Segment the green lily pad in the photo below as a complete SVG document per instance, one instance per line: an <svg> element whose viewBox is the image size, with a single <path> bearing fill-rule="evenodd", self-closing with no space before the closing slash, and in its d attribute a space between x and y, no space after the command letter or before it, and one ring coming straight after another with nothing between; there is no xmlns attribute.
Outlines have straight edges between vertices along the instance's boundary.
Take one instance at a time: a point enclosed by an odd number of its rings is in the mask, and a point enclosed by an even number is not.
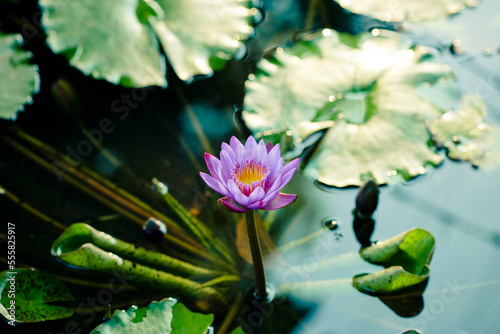
<svg viewBox="0 0 500 334"><path fill-rule="evenodd" d="M211 74L214 68L218 69L235 54L241 45L240 41L246 39L252 30L250 23L252 13L250 9L251 1L231 0L204 1L196 0L183 1L151 0L125 0L105 1L91 0L83 2L66 0L40 0L43 12L42 21L48 36L47 41L54 53L62 53L69 59L71 64L86 74L128 87L141 87L155 85L166 87L166 68L165 61L160 52L159 40L177 74L181 79L186 80L198 74Z"/></svg>
<svg viewBox="0 0 500 334"><path fill-rule="evenodd" d="M158 302L152 302L148 306L140 308L132 307L127 310L117 310L109 320L94 329L90 334L155 334L159 333L200 334L206 333L214 318L213 314L206 315L192 312L176 300L171 298L168 298Z"/></svg>
<svg viewBox="0 0 500 334"><path fill-rule="evenodd" d="M434 100L454 101L458 99L451 67L438 62L438 55L434 50L421 46L410 48L411 42L408 38L398 33L375 30L370 33L365 33L355 36L324 30L319 34L308 35L289 50L278 49L272 59L260 61L257 74L252 74L246 84L243 118L247 126L258 136L274 141L279 141L288 152L286 157L291 158L300 155L305 147L311 146L318 137L311 135L321 130L326 132L303 161L303 172L327 185L341 187L362 184L364 175L371 174L379 184L388 183L395 175L407 179L426 173L425 165L437 166L444 158L428 145L430 137L425 122L435 119L444 113Z"/></svg>
<svg viewBox="0 0 500 334"><path fill-rule="evenodd" d="M160 41L178 77L184 81L192 79L196 75L211 75L213 71L222 68L228 60L232 58L242 45L241 41L245 40L253 30L250 24L251 12L251 0L219 0L215 1L195 0L174 1L170 0L156 0L163 14L150 17L150 22Z"/></svg>
<svg viewBox="0 0 500 334"><path fill-rule="evenodd" d="M355 13L374 17L380 20L393 22L410 21L419 21L435 19L449 16L457 13L468 7L474 7L478 5L481 0L429 0L423 1L403 0L399 0L387 2L386 0L335 0L344 8Z"/></svg>
<svg viewBox="0 0 500 334"><path fill-rule="evenodd" d="M461 105L458 111L454 112L449 112L430 122L428 125L429 130L436 142L446 148L448 157L455 160L462 160L471 162L475 166L481 166L490 169L500 166L500 133L499 128L483 123L487 112L487 108L483 101L473 94L467 94L462 98Z"/></svg>
<svg viewBox="0 0 500 334"><path fill-rule="evenodd" d="M121 84L127 87L140 87L153 85L166 86L164 58L160 54L158 42L154 33L146 23L140 22L136 14L139 4L139 0L122 0L108 1L90 0L85 2L65 0L41 0L40 5L43 11L42 22L48 35L47 42L52 50L56 53L63 53L69 60L72 65L78 68L87 75L91 75L96 78L104 79L116 84Z"/></svg>
<svg viewBox="0 0 500 334"><path fill-rule="evenodd" d="M425 266L420 274L418 275L407 272L402 266L393 266L375 273L358 275L353 277L352 283L355 288L364 293L377 296L389 294L394 294L415 286L424 282L428 279L430 272L428 266Z"/></svg>
<svg viewBox="0 0 500 334"><path fill-rule="evenodd" d="M15 34L3 35L0 31L0 101L2 101L0 108L0 118L15 120L18 112L24 110L24 105L32 103L32 95L38 92L40 83L38 71L38 66L30 64L31 53L26 51L22 50L21 46L23 42L21 34Z"/></svg>
<svg viewBox="0 0 500 334"><path fill-rule="evenodd" d="M51 304L52 302L73 300L72 295L64 284L47 273L30 269L18 269L14 270L4 271L0 273L0 313L7 321L17 323L30 323L67 318L73 315L74 311L65 307ZM13 304L15 311L11 310Z"/></svg>
<svg viewBox="0 0 500 334"><path fill-rule="evenodd" d="M430 263L434 251L435 243L434 237L428 231L418 228L414 228L391 238L368 247L361 249L360 254L363 259L371 263L384 266L386 268L393 266L402 266L406 271L417 275L421 273L425 266Z"/></svg>

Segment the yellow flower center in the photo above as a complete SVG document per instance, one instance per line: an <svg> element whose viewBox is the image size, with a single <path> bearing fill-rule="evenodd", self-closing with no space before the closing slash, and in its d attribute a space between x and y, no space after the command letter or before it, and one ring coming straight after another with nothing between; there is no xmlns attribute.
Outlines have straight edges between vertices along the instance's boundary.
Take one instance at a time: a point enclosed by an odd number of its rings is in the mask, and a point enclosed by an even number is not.
<svg viewBox="0 0 500 334"><path fill-rule="evenodd" d="M267 172L267 168L259 163L251 161L241 165L239 165L235 168L234 173L235 181L238 181L244 184L252 185L252 183L256 181L260 181L266 176Z"/></svg>

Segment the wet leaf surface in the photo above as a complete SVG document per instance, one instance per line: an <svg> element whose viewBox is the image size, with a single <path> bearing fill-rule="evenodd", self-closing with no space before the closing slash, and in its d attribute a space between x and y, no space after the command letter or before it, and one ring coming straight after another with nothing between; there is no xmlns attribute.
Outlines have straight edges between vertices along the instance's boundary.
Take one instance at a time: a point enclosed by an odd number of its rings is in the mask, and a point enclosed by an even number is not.
<svg viewBox="0 0 500 334"><path fill-rule="evenodd" d="M0 273L0 314L8 321L14 320L14 323L30 323L67 318L73 315L74 311L66 307L52 304L53 302L74 300L71 293L64 284L49 274L40 271L29 269L16 269L4 271ZM15 319L12 319L12 315L15 315ZM11 309L15 307L15 312Z"/></svg>
<svg viewBox="0 0 500 334"><path fill-rule="evenodd" d="M133 306L127 310L116 310L110 320L100 325L91 332L91 334L118 334L122 333L139 334L175 333L184 334L202 334L206 332L213 320L213 314L206 315L192 312L182 304L171 298L168 298L158 302L151 302L147 307L138 308Z"/></svg>
<svg viewBox="0 0 500 334"><path fill-rule="evenodd" d="M3 101L0 105L0 118L15 120L18 112L24 110L24 105L32 103L32 95L38 92L40 82L39 81L38 66L30 64L31 53L24 51L21 47L23 43L21 34L15 34L3 35L0 31L0 101Z"/></svg>

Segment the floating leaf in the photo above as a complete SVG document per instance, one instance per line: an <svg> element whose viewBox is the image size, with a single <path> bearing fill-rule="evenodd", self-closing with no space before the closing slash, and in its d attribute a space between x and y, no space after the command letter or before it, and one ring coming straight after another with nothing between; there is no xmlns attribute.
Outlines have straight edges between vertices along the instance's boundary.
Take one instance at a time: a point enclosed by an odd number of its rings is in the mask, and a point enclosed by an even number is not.
<svg viewBox="0 0 500 334"><path fill-rule="evenodd" d="M16 120L17 112L24 110L24 105L32 102L32 94L38 93L39 87L39 80L38 67L29 63L32 54L21 49L22 41L22 36L19 34L2 35L0 31L0 101L2 101L0 108L0 118Z"/></svg>
<svg viewBox="0 0 500 334"><path fill-rule="evenodd" d="M93 330L90 334L155 334L159 333L200 334L206 333L213 320L213 314L206 315L192 312L176 300L171 298L168 298L158 302L152 302L147 306L142 308L132 307L126 311L122 310L116 310L110 319Z"/></svg>
<svg viewBox="0 0 500 334"><path fill-rule="evenodd" d="M162 11L161 15L151 16L150 22L160 41L178 77L186 81L199 74L210 75L215 70L222 68L225 64L242 46L241 41L245 40L253 30L249 24L251 16L251 1L247 0L185 0L181 1L163 0L156 0Z"/></svg>
<svg viewBox="0 0 500 334"><path fill-rule="evenodd" d="M414 228L384 241L365 248L361 249L360 254L363 259L373 264L382 265L387 268L393 266L401 266L410 273L419 274L427 264L429 264L433 254L435 245L434 237L428 231L418 228Z"/></svg>
<svg viewBox="0 0 500 334"><path fill-rule="evenodd" d="M63 283L46 273L30 269L15 269L17 270L4 271L0 273L0 314L8 321L33 323L37 322L67 318L74 314L73 310L62 306L50 304L53 302L74 300L67 287ZM16 312L11 310L13 304ZM15 319L12 319L12 315L15 315Z"/></svg>
<svg viewBox="0 0 500 334"><path fill-rule="evenodd" d="M487 113L487 109L483 101L473 94L467 94L462 99L460 109L455 112L448 112L441 117L430 122L428 127L435 141L446 148L448 157L455 160L463 160L471 162L475 166L483 166L492 168L500 165L500 132L498 128L484 123L484 119Z"/></svg>
<svg viewBox="0 0 500 334"><path fill-rule="evenodd" d="M393 266L375 273L369 274L363 274L354 276L352 282L353 286L361 292L373 295L393 294L415 286L424 282L428 279L430 272L427 264L419 275L409 273L400 266Z"/></svg>
<svg viewBox="0 0 500 334"><path fill-rule="evenodd" d="M331 30L323 30L321 34L311 35L288 50L279 49L271 60L261 60L258 66L258 72L247 81L243 117L248 127L258 136L281 141L288 151L287 158L299 155L304 147L312 144L308 137L315 132L326 129L326 133L305 160L304 173L328 185L340 187L362 184L363 175L370 174L380 184L387 183L395 174L408 179L426 172L425 165L439 165L443 157L427 144L430 137L425 123L440 116L443 112L433 102L438 94L441 99L451 100L450 96L456 98L457 90L449 87L453 79L451 67L437 62L436 53L431 49L420 46L410 49L410 41L401 34L377 30L355 36L337 33Z"/></svg>
<svg viewBox="0 0 500 334"><path fill-rule="evenodd" d="M208 2L197 0L182 1L152 0L123 0L105 1L91 0L83 2L66 0L41 0L40 4L43 10L42 22L48 35L47 41L52 50L57 53L62 53L69 59L71 64L88 75L128 87L140 87L154 85L166 87L165 68L165 59L160 55L159 40L177 74L181 79L186 80L198 74L211 74L213 69L218 69L237 52L241 45L240 41L246 39L252 30L250 23L251 14L251 0L217 0Z"/></svg>
<svg viewBox="0 0 500 334"><path fill-rule="evenodd" d="M223 296L216 290L210 287L205 287L201 284L188 278L177 276L177 274L220 276L222 273L199 267L190 264L162 254L136 247L133 245L117 239L103 232L98 231L86 224L78 223L70 226L52 245L52 253L57 259L70 266L82 269L92 270L107 274L116 274L116 272L124 272L131 283L135 285L163 291L174 292L188 298L196 300L196 306L203 310L208 310L212 305L225 303Z"/></svg>
<svg viewBox="0 0 500 334"><path fill-rule="evenodd" d="M408 0L398 0L389 2L385 0L335 0L344 8L355 13L371 16L383 21L400 22L405 20L412 21L418 21L434 19L450 16L459 12L468 7L473 7L479 4L480 0L422 0L418 1Z"/></svg>
<svg viewBox="0 0 500 334"><path fill-rule="evenodd" d="M48 35L47 42L55 53L63 53L69 60L72 65L78 68L87 75L91 75L96 78L104 79L116 84L121 84L127 87L140 87L152 85L166 86L164 58L160 55L158 42L154 33L146 23L140 22L136 14L139 4L139 0L119 0L109 1L89 0L84 2L65 0L41 0L40 4L43 10L42 23Z"/></svg>

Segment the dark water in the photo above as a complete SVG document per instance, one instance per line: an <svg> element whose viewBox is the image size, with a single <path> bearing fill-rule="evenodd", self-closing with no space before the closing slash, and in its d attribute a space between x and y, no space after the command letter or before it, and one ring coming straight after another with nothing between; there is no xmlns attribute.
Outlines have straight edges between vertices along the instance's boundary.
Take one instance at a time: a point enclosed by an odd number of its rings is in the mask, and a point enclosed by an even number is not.
<svg viewBox="0 0 500 334"><path fill-rule="evenodd" d="M310 179L297 174L285 191L300 194L297 203L282 211L271 226L278 246L317 231L325 230L316 240L297 251L285 251L283 257L291 263L304 268L312 280L338 279L338 286L328 287L323 295L306 302L294 298L286 306L264 318L269 322L293 318L284 328L291 328L290 323L299 323L291 333L401 333L412 328L424 333L496 333L500 324L500 270L498 257L500 253L500 211L497 203L500 197L500 170L488 172L447 160L441 166L414 180L381 188L379 205L374 217L376 223L372 240L383 240L416 226L428 230L436 238L436 249L430 266L431 274L421 302L407 306L389 306L378 298L361 294L350 285L351 276L365 272L374 272L381 269L361 261L357 253L359 246L352 229L352 213L356 189L325 191L316 187ZM173 87L178 84L200 121L215 150L233 134L246 135L246 130L234 123L234 107L242 104L244 80L264 50L287 43L303 25L306 2L265 1L266 17L248 47L248 54L239 62L230 62L225 70L190 86L178 81L171 70L168 76L170 86L167 90L155 89L148 91L146 99L128 110L129 114L122 119L111 108L112 103L133 92L85 77L78 71L69 67L63 58L52 54L43 44L43 37L37 36L27 39L26 48L34 53L33 62L39 65L42 83L40 92L15 122L20 128L65 153L77 147L84 137L72 118L58 110L49 89L56 79L65 78L75 87L83 111L82 118L89 129L97 129L102 118L109 118L114 126L113 131L103 137L103 143L122 163L122 167L115 172L96 151L82 157L83 163L161 210L168 212L148 186L154 176L168 183L172 194L188 207L198 204L206 188L198 176L199 166L205 171L202 156L204 152L188 119L186 108ZM495 0L485 0L479 7L454 16L450 21L457 32L428 26L433 35L416 34L417 40L440 48L455 69L462 92L474 92L484 99L489 108L488 122L500 125L500 56L496 49L500 43L499 6ZM59 180L53 171L45 171L1 141L0 146L0 183L26 202L66 225L76 222L85 221L122 239L154 249L159 248L146 242L139 228L120 216L101 221L99 217L114 215L113 211ZM61 233L3 198L0 203L1 220L17 224L17 262L56 274L94 280L92 275L64 268L50 257L50 244ZM360 17L341 13L336 6L326 8L340 18L332 25L342 30L357 32L381 23ZM162 297L153 291L128 291L113 296L112 304L122 304L125 309L132 301L144 304ZM60 321L49 324L16 328L17 332L66 333L67 322ZM101 322L103 304L98 312L86 314L74 319L84 334ZM69 285L76 298L92 309L91 301L100 290ZM335 265L320 272L309 265L328 256L340 256ZM467 52L460 56L448 54L447 46L459 35ZM18 32L19 28L3 10L0 16L5 32ZM175 138L180 134L196 159L192 161ZM338 227L327 232L321 224L326 219L335 219ZM270 282L277 285L287 280L270 270ZM211 205L201 205L203 218L212 217ZM33 1L27 3L29 21L37 12ZM483 55L485 47L493 51L489 56ZM12 328L2 325L1 331L6 333ZM140 180L129 177L130 172L139 176ZM1 122L2 131L10 122ZM270 269L273 259L266 259Z"/></svg>

